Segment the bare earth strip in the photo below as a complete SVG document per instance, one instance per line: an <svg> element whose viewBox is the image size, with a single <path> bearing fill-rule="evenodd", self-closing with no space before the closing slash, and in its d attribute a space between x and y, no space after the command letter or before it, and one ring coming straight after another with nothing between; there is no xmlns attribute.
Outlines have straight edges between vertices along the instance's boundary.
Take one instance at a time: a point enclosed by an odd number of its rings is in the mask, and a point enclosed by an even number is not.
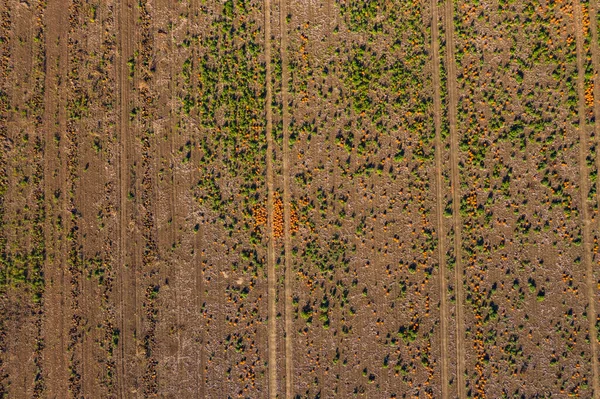
<svg viewBox="0 0 600 399"><path fill-rule="evenodd" d="M159 193L155 211L158 232L157 237L157 248L161 262L165 267L160 267L160 280L166 283L160 290L161 304L158 334L162 338L157 342L160 360L158 368L160 396L186 397L182 392L190 385L183 374L181 366L182 316L185 285L180 279L181 269L185 267L185 261L179 257L178 244L179 216L177 212L178 186L178 158L175 151L180 134L176 126L182 122L175 108L176 100L175 87L179 85L180 78L175 69L179 62L175 36L181 25L183 19L177 19L178 3L167 0L154 1L154 11L158 17L152 21L158 34L154 38L154 50L156 54L155 87L158 94L158 103L155 127L155 134L162 139L156 141L156 152L153 183L155 192ZM175 21L169 30L167 25L169 21Z"/></svg>
<svg viewBox="0 0 600 399"><path fill-rule="evenodd" d="M279 9L281 33L280 52L282 67L282 94L283 150L283 197L284 235L285 293L285 370L286 398L291 399L293 396L293 346L292 341L293 319L292 295L291 228L291 215L290 174L290 149L289 140L290 136L289 127L290 122L289 103L288 85L289 77L289 62L287 52L287 26L286 22L287 10L286 0L279 0L280 5Z"/></svg>
<svg viewBox="0 0 600 399"><path fill-rule="evenodd" d="M196 399L206 398L205 375L205 353L204 349L206 341L206 330L205 326L202 322L203 316L204 289L203 257L201 253L201 244L202 230L200 229L195 234L193 241L193 263L195 282L194 298L196 318L198 318L198 328L195 332L196 337L196 341L199 347L195 353L196 373L195 383L196 387ZM190 176L192 184L198 181L197 176L199 174L194 170ZM198 158L198 151L194 151L192 157L192 162ZM199 217L195 217L200 225ZM199 164L195 161L194 165Z"/></svg>
<svg viewBox="0 0 600 399"><path fill-rule="evenodd" d="M465 356L464 339L465 331L463 311L464 296L463 291L463 268L461 254L461 222L459 214L460 204L458 158L458 134L456 126L457 112L457 93L456 82L457 76L454 52L454 25L453 21L454 7L453 0L446 0L445 19L445 27L447 58L449 106L448 111L449 127L451 143L450 154L453 213L455 266L456 280L456 346L457 350L456 369L457 397L462 399L466 397L464 376L465 368Z"/></svg>
<svg viewBox="0 0 600 399"><path fill-rule="evenodd" d="M594 127L595 131L594 135L596 142L596 148L599 148L600 144L600 78L599 74L600 70L600 51L598 25L598 14L600 6L598 2L592 1L590 4L590 16L592 37L591 45L592 63L594 72L594 90L593 94L594 102L594 112L595 120ZM594 394L596 398L600 395L600 388L598 379L600 376L595 373L593 384ZM594 328L594 333L590 333L590 339L593 343L594 348L597 344L597 328ZM596 180L598 201L600 201L600 179ZM598 170L600 170L600 157L596 155L596 165ZM594 356L594 360L597 364L597 351ZM590 274L589 278L592 279L594 276ZM594 370L598 373L598 367ZM595 321L598 319L596 315Z"/></svg>
<svg viewBox="0 0 600 399"><path fill-rule="evenodd" d="M595 119L594 128L596 144L596 148L599 148L600 142L600 74L600 49L597 17L600 6L598 3L594 1L590 3L590 11L589 16L591 23L591 27L590 27L592 35L591 45L592 63L594 72L594 82L593 80L594 89L593 93L594 103L593 107ZM598 200L600 201L600 179L596 179ZM600 169L600 157L596 155L596 166L599 171Z"/></svg>
<svg viewBox="0 0 600 399"><path fill-rule="evenodd" d="M195 381L196 389L196 399L202 398L206 398L205 375L205 353L204 349L206 342L206 329L203 321L204 285L204 274L203 270L204 264L204 258L202 252L202 238L203 234L202 225L202 221L198 214L194 213L193 220L197 222L198 230L194 233L193 242L193 251L192 264L194 272L195 286L194 294L195 312L197 320L197 328L195 331L196 340L198 348L195 353L196 373ZM190 175L190 187L193 187L200 177L197 166L200 158L195 136L193 140L194 144L192 152L192 157L191 161L194 166ZM198 87L195 83L193 87Z"/></svg>
<svg viewBox="0 0 600 399"><path fill-rule="evenodd" d="M192 237L193 247L192 261L190 271L194 272L194 311L195 317L194 330L194 342L197 347L194 353L195 373L195 399L206 398L205 379L205 368L204 347L206 339L205 335L206 329L203 323L202 313L204 298L204 283L203 264L204 260L201 252L202 225L200 219L196 213L192 211L192 217L198 227ZM194 186L200 177L196 165L200 164L198 148L197 142L198 138L198 133L197 126L190 131L191 136L192 148L191 161L192 167L189 175L190 179L190 187L192 191ZM194 103L198 105L198 78L197 65L198 53L195 47L192 53L193 62L192 67L191 81L194 98ZM200 5L197 0L190 0L189 7L189 17L190 29L193 33L198 31L198 14ZM198 119L198 106L192 110L192 115ZM192 207L195 208L195 204L192 197Z"/></svg>
<svg viewBox="0 0 600 399"><path fill-rule="evenodd" d="M177 259L174 253L171 253L172 259L168 267L174 269L174 277L176 317L177 344L176 349L176 375L183 379L182 370L182 321L183 323L181 302L184 296L182 291L181 268L183 260ZM179 218L176 207L177 201L179 197L178 188L178 167L176 166L177 158L176 153L177 143L175 142L176 136L175 132L171 131L169 143L170 147L169 151L172 164L171 171L171 194L169 204L169 211L171 219L170 240L174 246L178 240ZM170 104L170 116L169 120L173 123L181 123L174 109L174 103L176 96L175 91L176 81L173 77L175 76L174 66L174 62L170 63L172 78L170 83L171 87L169 100ZM176 59L173 32L171 30L171 40L169 44L169 53L172 59ZM179 383L176 390L177 396L181 396L182 388Z"/></svg>
<svg viewBox="0 0 600 399"><path fill-rule="evenodd" d="M591 45L592 64L594 73L593 88L593 95L594 101L593 108L595 120L594 125L594 135L596 148L599 148L600 144L600 74L600 49L597 17L600 6L597 2L591 2L590 5L589 16L591 23L591 27L590 27L592 36ZM600 179L596 180L597 189L596 191L599 202L600 200ZM600 157L596 155L596 166L597 170L600 170ZM599 219L599 227L600 225L600 217Z"/></svg>
<svg viewBox="0 0 600 399"><path fill-rule="evenodd" d="M600 78L599 74L600 70L600 50L597 18L599 6L598 2L592 1L590 4L590 16L592 37L591 45L592 63L594 72L594 89L593 93L594 103L594 114L595 118L594 127L594 135L596 148L599 148L600 144ZM599 376L595 374L592 386L594 390L595 399L600 395ZM589 334L593 345L592 350L597 344L597 327L594 332ZM596 180L597 187L597 200L600 201L600 178ZM600 171L600 157L596 155L596 168ZM593 359L597 364L597 352ZM595 276L589 275L590 280ZM599 232L600 230L600 218L599 220ZM594 321L598 320L596 316ZM596 372L599 370L596 367Z"/></svg>
<svg viewBox="0 0 600 399"><path fill-rule="evenodd" d="M265 52L266 74L266 97L265 101L266 117L266 129L267 151L266 155L267 175L267 189L268 193L267 206L267 221L268 243L267 268L268 292L268 363L269 385L269 397L273 399L277 398L277 383L276 346L276 290L275 257L274 218L274 212L273 208L274 202L273 149L274 144L272 134L272 93L271 70L271 5L270 0L264 0L265 30Z"/></svg>
<svg viewBox="0 0 600 399"><path fill-rule="evenodd" d="M128 155L130 150L129 135L128 109L130 103L128 74L129 76L128 58L131 54L131 39L130 16L131 8L128 1L121 1L119 5L119 38L118 67L119 73L117 82L118 88L120 109L119 126L120 145L119 158L119 219L118 223L119 239L119 265L118 269L119 281L119 296L120 336L119 345L120 353L118 360L117 378L119 397L122 399L130 397L126 372L127 360L135 351L131 343L132 321L131 314L127 314L128 307L127 294L128 290L135 291L136 287L131 285L130 276L126 268L127 259L126 254L128 218L127 214L128 172Z"/></svg>
<svg viewBox="0 0 600 399"><path fill-rule="evenodd" d="M61 201L57 205L47 206L47 214L45 231L47 243L47 259L44 267L46 283L44 296L45 316L42 327L45 340L45 347L43 351L43 357L46 364L46 393L48 397L68 397L67 385L68 377L65 337L65 312L64 303L65 279L63 266L66 262L63 242L55 226L57 216L62 212ZM50 0L46 12L46 68L45 115L46 137L44 141L45 165L44 175L45 197L48 204L57 190L65 192L64 185L66 179L63 173L58 173L54 177L54 171L61 171L61 156L58 145L54 141L54 137L64 130L66 123L63 97L60 92L61 86L60 81L65 81L66 59L65 7L63 3L57 0Z"/></svg>
<svg viewBox="0 0 600 399"><path fill-rule="evenodd" d="M177 254L173 250L172 257L172 263L168 266L174 268L175 279L174 280L176 308L177 335L176 360L176 375L184 379L184 374L182 364L182 344L184 337L182 333L185 318L183 314L185 307L181 305L185 297L185 290L186 282L182 281L184 276L188 276L186 260L180 259L183 253L179 250ZM170 205L171 225L170 233L172 246L179 245L180 237L178 232L183 228L181 220L185 218L185 214L181 215L181 211L185 205L181 203L182 193L178 191L178 184L183 187L178 177L179 168L176 164L177 160L176 151L180 143L175 142L176 138L182 139L172 131L170 134L170 156L172 164L171 172L172 176ZM175 92L176 82L172 77L171 84L170 104L171 112L170 121L174 122L181 123L180 119L174 109L176 96ZM176 57L173 34L171 31L171 39L169 52L174 60ZM181 397L184 388L178 383L176 394ZM172 76L175 77L174 62L171 62Z"/></svg>
<svg viewBox="0 0 600 399"><path fill-rule="evenodd" d="M431 0L432 19L431 26L431 30L433 69L434 107L435 129L435 152L436 174L436 201L438 244L440 291L440 317L441 351L441 393L443 399L448 398L448 321L447 288L445 255L446 257L446 237L444 229L443 211L442 168L441 116L440 73L439 38L438 24L439 20L437 0Z"/></svg>
<svg viewBox="0 0 600 399"><path fill-rule="evenodd" d="M581 5L579 1L575 1L574 6L576 25L577 61L578 79L577 85L578 91L579 134L580 156L579 162L580 172L581 215L582 219L583 238L584 256L586 268L585 272L588 304L589 312L588 311L589 332L591 345L592 367L593 376L592 385L594 398L600 398L598 379L597 338L596 340L595 324L597 316L595 307L594 284L591 254L592 247L590 237L590 220L587 199L587 195L589 188L589 177L587 171L587 165L586 158L588 150L588 135L586 130L585 111L585 95L584 82L585 74L583 54L583 31Z"/></svg>

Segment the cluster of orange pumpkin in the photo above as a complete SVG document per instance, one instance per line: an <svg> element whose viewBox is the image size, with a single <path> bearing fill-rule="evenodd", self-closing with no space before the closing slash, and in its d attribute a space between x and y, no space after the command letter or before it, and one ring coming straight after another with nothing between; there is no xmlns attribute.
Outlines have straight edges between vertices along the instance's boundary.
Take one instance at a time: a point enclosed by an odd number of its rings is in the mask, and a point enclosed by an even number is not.
<svg viewBox="0 0 600 399"><path fill-rule="evenodd" d="M283 237L285 228L284 225L284 212L283 201L277 193L274 198L273 209L273 236L277 239ZM254 206L253 212L254 220L256 228L267 224L267 211L265 206ZM291 206L290 213L290 232L293 233L298 230L298 215L294 206Z"/></svg>

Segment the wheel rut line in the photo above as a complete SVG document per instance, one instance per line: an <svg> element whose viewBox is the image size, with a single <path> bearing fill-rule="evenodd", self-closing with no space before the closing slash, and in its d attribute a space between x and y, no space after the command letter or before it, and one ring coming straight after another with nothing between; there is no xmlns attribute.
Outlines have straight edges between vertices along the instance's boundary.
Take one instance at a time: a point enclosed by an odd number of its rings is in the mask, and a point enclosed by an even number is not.
<svg viewBox="0 0 600 399"><path fill-rule="evenodd" d="M60 68L60 63L64 63L66 58L57 40L63 40L66 34L64 30L64 9L60 7L57 1L48 1L46 20L49 21L46 36L46 51L45 92L44 97L46 106L45 108L44 123L47 133L44 143L44 189L46 201L54 195L54 189L59 189L65 193L64 183L66 178L63 172L60 147L49 151L49 143L52 139L53 125L57 123L61 132L66 124L62 110L63 106L60 93L60 85L55 75L60 74L64 80L64 68ZM65 206L61 199L59 207L46 207L45 235L47 244L52 242L52 249L53 261L45 263L46 279L54 281L50 286L46 288L45 301L47 308L56 309L52 313L53 317L43 322L52 333L50 343L44 350L55 367L49 367L47 373L56 377L45 379L49 386L50 396L67 396L67 388L65 384L67 380L66 366L67 362L65 356L66 350L64 333L65 329L65 319L64 296L65 285L63 268L58 266L66 263L64 244L59 241L51 221ZM59 170L59 174L52 182L49 178L55 169ZM55 154L50 158L49 153Z"/></svg>
<svg viewBox="0 0 600 399"><path fill-rule="evenodd" d="M594 88L593 92L594 104L594 137L596 149L600 148L600 63L600 51L598 25L598 19L599 6L597 2L592 1L590 4L590 15L592 37L591 44L592 63L594 74ZM600 376L596 373L592 386L594 390L594 394L596 399L600 393L600 388L598 379ZM594 323L594 328L590 334L590 339L597 343L597 338L598 329ZM597 179L596 185L597 201L600 202L600 179ZM600 171L600 157L596 155L596 168ZM598 230L600 233L600 217L598 223ZM597 352L595 357L597 360Z"/></svg>
<svg viewBox="0 0 600 399"><path fill-rule="evenodd" d="M182 368L181 365L182 340L181 323L182 319L181 314L182 312L180 300L181 268L173 244L176 244L179 224L179 219L177 212L176 202L178 197L177 192L177 183L179 179L177 177L177 158L175 154L177 146L175 142L175 134L171 123L168 128L169 134L169 138L168 159L171 164L171 178L169 202L169 209L171 221L169 232L170 239L169 246L169 254L167 264L169 268L173 268L173 280L175 304L177 340L176 357L176 375L181 377ZM176 96L175 89L176 80L172 79L169 82L170 95L169 100L169 121L180 123L182 119L175 112L174 105ZM169 66L171 76L176 76L173 65L173 60L177 59L174 34L171 28L168 49L170 61ZM171 7L171 1L165 1L165 7L168 15L175 14L174 8ZM178 385L176 391L178 396L181 396L181 386ZM156 181L158 186L160 179L156 176Z"/></svg>
<svg viewBox="0 0 600 399"><path fill-rule="evenodd" d="M268 239L267 257L268 309L268 384L269 398L274 399L277 397L277 367L276 360L277 352L276 343L277 339L276 332L276 282L275 259L274 214L274 180L273 163L274 143L273 138L272 115L271 46L271 0L264 0L265 44L266 82L266 97L265 101L266 121L266 132L267 150L266 154L267 200L267 229Z"/></svg>
<svg viewBox="0 0 600 399"><path fill-rule="evenodd" d="M290 135L289 127L290 125L289 102L288 84L289 80L289 63L287 51L287 25L286 21L287 11L287 0L279 0L279 8L281 35L280 42L280 56L282 65L281 94L282 101L283 147L282 155L283 159L283 206L284 228L284 255L285 277L284 283L285 303L285 395L286 399L293 399L293 352L292 333L293 327L292 322L293 318L292 295L292 281L291 238L291 205L290 182L290 147L289 143Z"/></svg>
<svg viewBox="0 0 600 399"><path fill-rule="evenodd" d="M596 2L591 2L589 16L592 23L591 31L592 35L591 46L592 62L594 74L594 78L593 82L594 86L593 94L594 102L593 108L595 121L594 124L594 131L596 148L600 148L600 74L600 54L599 35L597 22L597 16L599 11L599 7ZM597 187L597 198L600 203L600 179L597 179L596 183ZM596 166L599 171L600 169L600 157L596 155ZM600 217L598 223L600 228Z"/></svg>
<svg viewBox="0 0 600 399"><path fill-rule="evenodd" d="M131 47L129 41L130 32L129 25L129 1L119 2L119 35L120 39L118 60L119 64L118 85L120 104L120 131L119 171L118 175L119 181L119 224L118 228L119 240L119 265L118 272L120 277L119 292L120 340L119 344L120 348L119 367L120 378L117 377L119 397L123 399L128 398L125 389L126 384L125 357L126 348L125 309L126 304L125 295L126 286L129 279L125 281L127 273L125 269L126 257L125 251L126 239L127 213L126 207L127 201L127 161L128 151L130 146L128 142L129 138L128 113L127 108L130 101L128 90L128 68L126 55L130 53Z"/></svg>
<svg viewBox="0 0 600 399"><path fill-rule="evenodd" d="M584 81L585 75L583 47L584 46L582 16L581 4L579 0L574 1L574 14L576 21L576 38L577 60L578 80L577 78L579 126L578 125L580 153L579 156L580 194L584 255L586 270L585 268L586 290L588 305L588 334L590 335L593 379L592 383L593 393L593 398L596 399L600 397L600 391L598 379L599 375L597 340L595 330L595 324L597 317L594 292L594 285L592 261L592 247L590 237L590 219L587 199L589 175L588 175L586 158L589 138L586 130L585 111L585 94Z"/></svg>
<svg viewBox="0 0 600 399"><path fill-rule="evenodd" d="M192 265L194 269L194 298L195 314L198 320L197 325L199 329L194 332L198 335L199 344L195 354L195 363L196 367L195 376L195 399L206 398L204 383L205 379L204 372L204 361L205 329L202 325L202 308L204 288L202 267L203 257L198 253L200 250L200 239L202 235L202 229L199 229L193 238L193 250ZM190 174L191 182L190 186L193 187L198 178L194 167ZM192 161L196 160L194 155L192 155ZM200 223L196 217L196 223Z"/></svg>
<svg viewBox="0 0 600 399"><path fill-rule="evenodd" d="M456 69L456 64L454 52L454 25L453 21L454 11L454 5L453 0L446 0L445 7L445 29L446 47L448 98L448 116L451 145L450 152L452 199L453 210L452 215L454 230L454 243L456 287L456 364L457 398L462 399L466 397L465 381L464 377L465 367L465 352L464 337L465 331L463 309L464 296L463 291L463 268L461 254L461 222L459 214L460 208L458 157L458 136L456 125L457 106Z"/></svg>
<svg viewBox="0 0 600 399"><path fill-rule="evenodd" d="M448 372L448 306L446 298L447 292L446 267L445 257L446 239L443 216L442 163L441 116L440 71L439 40L439 33L438 26L439 20L437 0L431 0L432 21L431 26L431 30L433 69L434 105L435 137L436 189L436 200L438 243L439 269L440 287L439 285L440 303L441 367L441 389L442 399L448 399L448 389L449 385Z"/></svg>
<svg viewBox="0 0 600 399"><path fill-rule="evenodd" d="M205 379L205 370L204 347L206 339L206 330L202 323L203 318L202 307L204 296L203 256L199 253L201 246L201 239L203 232L201 227L195 234L193 241L194 248L192 264L195 269L194 286L195 284L195 314L198 319L198 331L197 331L199 342L195 357L196 371L195 379L196 385L196 399L202 398L206 398ZM190 185L192 188L199 179L199 175L195 166L194 166L190 175L191 179ZM193 166L197 164L197 155L198 151L195 145L192 155ZM197 216L195 221L201 226L203 225Z"/></svg>
<svg viewBox="0 0 600 399"><path fill-rule="evenodd" d="M199 253L201 246L202 229L199 229L193 238L193 253L191 267L194 272L194 313L197 318L194 331L195 339L199 340L195 353L195 398L197 399L206 397L204 382L205 381L204 370L204 358L205 330L202 326L202 315L201 317L204 290L202 266L203 258ZM192 165L189 176L191 180L190 185L192 189L199 179L196 166L194 166L199 164L197 157L198 151L196 140L197 136L193 133L198 131L190 128L190 140L192 144ZM192 65L192 86L194 103L198 104L197 94L198 90L197 67L196 69L198 55L195 48L191 51ZM190 0L188 9L189 15L190 31L196 32L197 17L196 13L199 8L196 0ZM194 115L198 120L197 108L193 108ZM200 221L196 217L196 223L201 226Z"/></svg>

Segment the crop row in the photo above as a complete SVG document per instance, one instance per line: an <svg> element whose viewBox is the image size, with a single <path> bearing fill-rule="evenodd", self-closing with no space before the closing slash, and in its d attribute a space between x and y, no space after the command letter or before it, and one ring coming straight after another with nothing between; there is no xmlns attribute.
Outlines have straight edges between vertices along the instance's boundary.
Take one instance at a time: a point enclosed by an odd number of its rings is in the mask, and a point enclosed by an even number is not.
<svg viewBox="0 0 600 399"><path fill-rule="evenodd" d="M589 371L577 369L590 362L586 335L583 278L579 268L583 260L578 177L578 129L576 49L572 4L560 2L540 4L499 1L488 4L458 4L455 14L459 94L458 127L460 135L461 202L460 206L463 231L462 257L466 266L467 337L467 367L468 395L474 397L496 397L544 392L579 393L589 382ZM536 382L532 375L556 364L555 381ZM542 318L556 328L552 331L545 331L535 326ZM499 381L514 381L510 386L500 387ZM561 309L547 319L548 309ZM566 319L553 315L565 313Z"/></svg>

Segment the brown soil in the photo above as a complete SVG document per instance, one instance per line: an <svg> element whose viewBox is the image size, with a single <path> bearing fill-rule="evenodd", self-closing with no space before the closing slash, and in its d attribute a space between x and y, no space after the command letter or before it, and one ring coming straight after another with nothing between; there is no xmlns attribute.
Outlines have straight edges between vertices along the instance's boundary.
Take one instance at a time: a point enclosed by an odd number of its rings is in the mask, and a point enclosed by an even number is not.
<svg viewBox="0 0 600 399"><path fill-rule="evenodd" d="M600 397L598 334L600 159L599 5L586 0L548 2L497 0L468 1L228 0L152 1L8 0L0 3L0 398L405 398Z"/></svg>

